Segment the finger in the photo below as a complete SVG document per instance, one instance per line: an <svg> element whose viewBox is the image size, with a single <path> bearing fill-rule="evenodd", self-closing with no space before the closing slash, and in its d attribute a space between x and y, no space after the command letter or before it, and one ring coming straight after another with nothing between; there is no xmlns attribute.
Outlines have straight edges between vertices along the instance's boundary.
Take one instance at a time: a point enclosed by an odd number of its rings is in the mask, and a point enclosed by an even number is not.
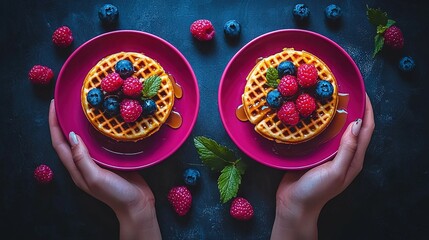
<svg viewBox="0 0 429 240"><path fill-rule="evenodd" d="M349 124L341 139L339 149L333 161L333 170L337 173L345 176L347 172L357 150L357 138L356 134L359 134L359 130L361 129L362 120L358 119L357 120Z"/></svg>
<svg viewBox="0 0 429 240"><path fill-rule="evenodd" d="M70 147L68 143L65 139L63 134L59 126L57 118L55 109L54 100L52 100L50 105L49 114L49 123L52 145L57 153L61 161L68 171L72 178L75 184L81 188L85 188L85 183L82 176L74 164L72 155Z"/></svg>

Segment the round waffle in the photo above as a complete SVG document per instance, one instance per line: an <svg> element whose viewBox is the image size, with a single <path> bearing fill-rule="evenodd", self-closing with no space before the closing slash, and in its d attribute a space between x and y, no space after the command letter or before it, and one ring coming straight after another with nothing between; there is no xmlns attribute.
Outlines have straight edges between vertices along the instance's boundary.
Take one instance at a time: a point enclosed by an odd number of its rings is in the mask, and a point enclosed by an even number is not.
<svg viewBox="0 0 429 240"><path fill-rule="evenodd" d="M169 116L172 110L174 103L174 91L173 84L168 75L157 61L143 54L134 52L120 52L108 56L99 61L89 72L84 80L81 92L81 102L83 110L87 118L94 127L97 130L106 136L118 141L137 141L147 137L158 131ZM135 70L133 76L139 79L146 79L154 75L158 75L161 79L161 86L156 95L152 99L156 102L157 108L156 112L152 115L145 117L140 117L134 122L128 123L123 121L122 117L119 115L111 117L104 114L102 110L92 107L88 102L86 98L88 92L93 88L100 87L102 79L110 73L115 72L115 65L118 61L124 59L128 60L132 62Z"/></svg>
<svg viewBox="0 0 429 240"><path fill-rule="evenodd" d="M326 64L316 56L306 51L297 51L292 48L286 48L281 52L259 60L245 80L247 80L242 98L243 108L248 120L255 125L255 131L265 138L275 141L279 143L294 144L304 142L313 138L322 132L329 124L333 118L336 112L338 103L338 88L336 79ZM282 62L287 60L293 62L296 67L302 64L312 64L316 66L319 79L323 79L332 83L334 89L332 97L323 101L316 101L316 109L311 116L302 119L294 126L284 125L277 116L276 110L269 107L266 101L266 96L274 88L267 86L266 72L269 67L275 68Z"/></svg>

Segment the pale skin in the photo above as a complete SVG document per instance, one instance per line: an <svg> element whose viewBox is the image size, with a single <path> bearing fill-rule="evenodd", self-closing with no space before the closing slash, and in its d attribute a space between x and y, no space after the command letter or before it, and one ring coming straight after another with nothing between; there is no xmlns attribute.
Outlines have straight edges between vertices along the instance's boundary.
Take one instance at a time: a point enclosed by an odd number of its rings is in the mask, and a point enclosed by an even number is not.
<svg viewBox="0 0 429 240"><path fill-rule="evenodd" d="M108 205L115 212L120 224L120 240L147 239L161 239L161 235L156 215L155 206L155 199L151 190L142 177L136 172L113 172L100 167L93 160L88 153L87 149L81 138L71 131L67 142L58 124L56 116L54 102L52 101L50 106L49 117L49 121L52 144L64 166L66 167L76 185L85 192Z"/></svg>
<svg viewBox="0 0 429 240"><path fill-rule="evenodd" d="M360 172L362 170L366 150L370 141L375 126L372 105L367 95L366 97L366 107L363 120L359 119L349 125L342 137L339 149L334 159L307 171L288 171L284 176L279 185L276 196L276 214L271 236L272 240L280 239L297 240L312 240L318 238L317 223L319 215L324 205L330 200L345 190Z"/></svg>
<svg viewBox="0 0 429 240"><path fill-rule="evenodd" d="M272 240L280 239L297 240L310 240L317 239L317 220L324 205L330 200L346 189L362 169L366 150L370 141L375 126L372 105L367 95L365 112L363 120L359 119L349 125L342 137L338 152L334 159L307 171L288 171L284 176L277 190L276 203L276 214L271 236ZM52 144L63 164L69 172L75 184L82 190L111 207L118 218L120 225L120 240L137 239L162 239L156 215L154 195L144 179L136 172L115 172L102 168L96 164L88 153L86 146L80 137L72 131L66 140L58 124L55 111L54 100L50 104L49 121Z"/></svg>

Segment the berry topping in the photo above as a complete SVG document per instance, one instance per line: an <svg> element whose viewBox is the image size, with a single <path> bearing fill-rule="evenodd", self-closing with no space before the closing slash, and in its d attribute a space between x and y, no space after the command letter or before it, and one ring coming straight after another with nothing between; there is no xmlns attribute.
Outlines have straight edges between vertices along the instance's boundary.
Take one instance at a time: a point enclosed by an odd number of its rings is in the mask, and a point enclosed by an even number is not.
<svg viewBox="0 0 429 240"><path fill-rule="evenodd" d="M138 101L137 100L129 99L124 99L120 104L120 113L122 117L125 122L135 122L140 116L142 112L142 107Z"/></svg>
<svg viewBox="0 0 429 240"><path fill-rule="evenodd" d="M284 61L280 63L277 68L278 72L278 76L280 79L285 75L295 75L296 73L296 68L294 64L290 61Z"/></svg>
<svg viewBox="0 0 429 240"><path fill-rule="evenodd" d="M151 99L144 99L142 102L141 107L142 105L142 114L143 116L147 116L151 115L155 113L157 109L157 106L155 101Z"/></svg>
<svg viewBox="0 0 429 240"><path fill-rule="evenodd" d="M102 79L101 84L101 89L104 91L109 93L114 92L118 90L122 87L123 83L123 80L118 73L111 73Z"/></svg>
<svg viewBox="0 0 429 240"><path fill-rule="evenodd" d="M294 102L289 101L289 102L284 103L280 109L277 113L278 116L281 121L285 124L293 126L297 124L299 122L300 118L299 113L296 108Z"/></svg>
<svg viewBox="0 0 429 240"><path fill-rule="evenodd" d="M296 106L296 108L300 114L301 116L306 117L310 116L314 111L316 108L316 102L314 98L308 94L306 93L305 93L298 96L295 102Z"/></svg>
<svg viewBox="0 0 429 240"><path fill-rule="evenodd" d="M296 4L293 10L293 15L295 18L296 19L301 21L303 20L307 20L310 14L310 11L307 5L303 4Z"/></svg>
<svg viewBox="0 0 429 240"><path fill-rule="evenodd" d="M42 184L46 184L51 182L53 178L53 173L50 167L46 165L42 164L43 165L39 165L34 171L34 176L38 183Z"/></svg>
<svg viewBox="0 0 429 240"><path fill-rule="evenodd" d="M102 104L104 96L103 92L98 88L92 88L87 94L87 100L89 104L93 107L99 108L98 107Z"/></svg>
<svg viewBox="0 0 429 240"><path fill-rule="evenodd" d="M210 21L205 19L201 19L193 22L190 27L190 31L193 36L194 37L199 40L203 41L207 41L212 39L214 37L215 33L214 27Z"/></svg>
<svg viewBox="0 0 429 240"><path fill-rule="evenodd" d="M111 4L105 4L99 9L98 14L99 18L103 24L110 25L117 23L119 13L117 7Z"/></svg>
<svg viewBox="0 0 429 240"><path fill-rule="evenodd" d="M125 79L131 76L134 72L134 68L132 62L128 60L124 59L125 60L120 60L116 63L115 68L115 72L119 74L121 77L121 78Z"/></svg>
<svg viewBox="0 0 429 240"><path fill-rule="evenodd" d="M313 64L302 64L298 67L297 74L298 84L303 87L305 88L310 87L316 84L318 77L318 72L316 68Z"/></svg>
<svg viewBox="0 0 429 240"><path fill-rule="evenodd" d="M184 182L188 185L193 186L197 185L198 182L200 177L200 173L197 169L193 168L187 168L189 169L185 169L184 173L183 171L183 176Z"/></svg>
<svg viewBox="0 0 429 240"><path fill-rule="evenodd" d="M276 109L281 107L283 102L283 99L281 93L276 89L275 89L271 91L267 94L267 103L271 108L275 108Z"/></svg>
<svg viewBox="0 0 429 240"><path fill-rule="evenodd" d="M48 67L40 65L34 65L29 72L28 76L30 81L35 84L45 85L49 84L52 79L54 75L53 70Z"/></svg>
<svg viewBox="0 0 429 240"><path fill-rule="evenodd" d="M399 67L401 71L405 72L409 72L413 71L415 67L415 63L414 59L408 56L404 56L399 62Z"/></svg>
<svg viewBox="0 0 429 240"><path fill-rule="evenodd" d="M179 216L183 216L187 214L189 211L191 207L192 203L192 197L191 193L186 186L178 186L177 187L173 187L169 192L167 197L174 210Z"/></svg>
<svg viewBox="0 0 429 240"><path fill-rule="evenodd" d="M399 27L395 26L391 26L385 30L384 35L384 43L388 46L394 49L402 49L404 44L404 40L402 32Z"/></svg>
<svg viewBox="0 0 429 240"><path fill-rule="evenodd" d="M117 97L115 96L109 96L104 100L103 105L104 112L109 116L114 116L120 113L119 106L120 104Z"/></svg>
<svg viewBox="0 0 429 240"><path fill-rule="evenodd" d="M128 77L128 78L124 80L122 87L123 94L130 97L135 98L139 97L142 93L143 85L140 81L140 80L134 77Z"/></svg>
<svg viewBox="0 0 429 240"><path fill-rule="evenodd" d="M240 220L245 220L243 221L249 220L253 217L254 213L254 211L252 205L246 199L241 197L237 197L232 201L230 209L230 215L234 218Z"/></svg>
<svg viewBox="0 0 429 240"><path fill-rule="evenodd" d="M333 92L334 89L332 84L328 81L324 80L321 80L317 82L315 90L315 94L317 98L322 100L330 98L332 96Z"/></svg>
<svg viewBox="0 0 429 240"><path fill-rule="evenodd" d="M241 31L241 27L239 22L235 20L230 20L226 22L224 26L224 33L226 37L232 38L236 38L240 35Z"/></svg>
<svg viewBox="0 0 429 240"><path fill-rule="evenodd" d="M73 41L72 31L71 31L69 27L65 26L62 26L55 30L52 36L52 40L55 45L59 47L66 47L70 46Z"/></svg>
<svg viewBox="0 0 429 240"><path fill-rule="evenodd" d="M295 76L290 75L286 75L282 77L279 83L277 88L281 94L282 95L288 97L295 95L298 90L298 84Z"/></svg>
<svg viewBox="0 0 429 240"><path fill-rule="evenodd" d="M342 15L342 11L340 7L334 4L329 4L325 9L325 17L329 20L335 20L339 19Z"/></svg>

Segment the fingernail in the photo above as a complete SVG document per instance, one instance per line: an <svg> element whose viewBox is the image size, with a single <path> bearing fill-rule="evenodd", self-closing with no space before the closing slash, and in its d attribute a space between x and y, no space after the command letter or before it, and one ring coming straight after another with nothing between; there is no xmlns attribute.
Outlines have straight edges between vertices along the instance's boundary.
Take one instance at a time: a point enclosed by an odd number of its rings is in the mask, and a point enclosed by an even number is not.
<svg viewBox="0 0 429 240"><path fill-rule="evenodd" d="M358 120L357 118L352 126L351 131L354 136L358 136L361 128L362 123L362 119L359 118Z"/></svg>
<svg viewBox="0 0 429 240"><path fill-rule="evenodd" d="M69 133L69 139L70 143L72 146L76 146L79 142L77 137L75 133L73 131Z"/></svg>

